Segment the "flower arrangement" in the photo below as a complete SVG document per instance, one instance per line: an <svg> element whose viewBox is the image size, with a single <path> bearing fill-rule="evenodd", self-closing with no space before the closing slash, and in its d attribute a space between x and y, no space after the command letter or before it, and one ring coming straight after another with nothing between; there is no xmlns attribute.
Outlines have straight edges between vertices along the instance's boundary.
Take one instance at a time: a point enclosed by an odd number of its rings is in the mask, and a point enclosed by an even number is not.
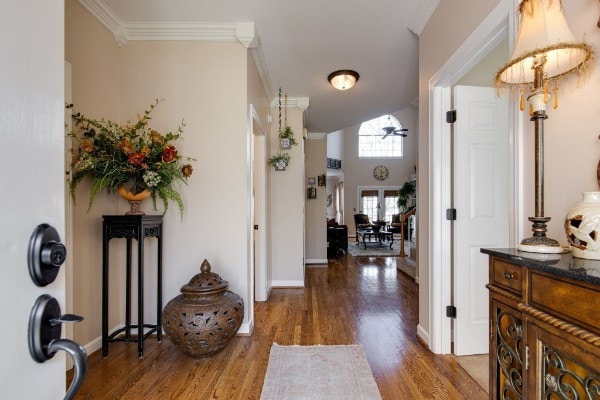
<svg viewBox="0 0 600 400"><path fill-rule="evenodd" d="M176 182L187 184L187 179L191 176L193 169L190 164L182 162L183 158L178 152L174 144L182 136L184 124L183 120L175 133L161 134L149 126L150 114L159 103L158 98L142 115L138 114L135 125L128 121L124 126L105 119L97 120L88 118L78 112L73 111L72 117L75 122L75 130L69 134L79 145L78 149L71 149L72 159L69 183L70 193L75 203L76 186L83 178L89 178L92 183L87 212L91 209L95 196L104 188L110 192L118 190L122 185L134 195L146 190L150 192L155 210L157 196L162 200L165 213L171 200L177 203L181 216L183 216L184 204L178 191L173 187ZM74 108L71 103L66 108ZM186 157L187 161L194 160Z"/></svg>

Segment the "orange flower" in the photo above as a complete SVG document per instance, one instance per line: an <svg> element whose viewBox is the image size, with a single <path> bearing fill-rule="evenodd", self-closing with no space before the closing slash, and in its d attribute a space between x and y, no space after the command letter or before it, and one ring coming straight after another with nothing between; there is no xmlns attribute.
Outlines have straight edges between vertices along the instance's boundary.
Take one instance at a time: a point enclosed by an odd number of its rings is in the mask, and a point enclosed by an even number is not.
<svg viewBox="0 0 600 400"><path fill-rule="evenodd" d="M182 173L185 178L187 178L191 176L193 171L193 169L191 165L189 164L187 164L182 167Z"/></svg>
<svg viewBox="0 0 600 400"><path fill-rule="evenodd" d="M131 141L127 139L123 139L121 142L119 147L124 154L129 155L133 153L134 151L133 145L132 145Z"/></svg>
<svg viewBox="0 0 600 400"><path fill-rule="evenodd" d="M146 156L150 153L150 149L146 146L144 146L141 151L142 155L143 153L145 157Z"/></svg>
<svg viewBox="0 0 600 400"><path fill-rule="evenodd" d="M171 162L175 160L177 156L177 151L174 146L170 145L164 148L162 155L162 162L167 163Z"/></svg>
<svg viewBox="0 0 600 400"><path fill-rule="evenodd" d="M138 153L130 154L128 157L128 162L133 165L136 166L137 166L141 165L145 158L145 156L143 153L139 152Z"/></svg>
<svg viewBox="0 0 600 400"><path fill-rule="evenodd" d="M88 140L82 140L81 142L81 146L82 150L88 153L92 153L94 150L94 146L92 142Z"/></svg>
<svg viewBox="0 0 600 400"><path fill-rule="evenodd" d="M158 132L154 130L151 130L150 134L150 138L152 142L161 144L164 143L164 137Z"/></svg>

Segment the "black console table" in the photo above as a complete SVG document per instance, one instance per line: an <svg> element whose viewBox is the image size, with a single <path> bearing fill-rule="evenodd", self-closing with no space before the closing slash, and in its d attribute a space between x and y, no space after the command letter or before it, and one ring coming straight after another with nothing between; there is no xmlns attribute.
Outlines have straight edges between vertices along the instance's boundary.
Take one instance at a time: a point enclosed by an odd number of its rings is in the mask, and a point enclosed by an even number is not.
<svg viewBox="0 0 600 400"><path fill-rule="evenodd" d="M163 219L161 215L104 215L103 220L103 252L102 289L102 356L106 357L108 353L108 343L121 341L138 343L138 356L143 357L143 341L155 331L159 342L161 340L162 292L162 231ZM109 335L108 330L109 298L109 241L114 238L126 238L126 307L125 326L115 331ZM143 320L144 300L144 241L145 237L154 237L158 238L157 279L157 324L144 324ZM138 319L136 324L131 324L131 282L132 238L137 241L138 266L137 277L137 286L138 290L137 297ZM132 328L137 330L137 337L132 337L131 332ZM144 332L144 328L148 328L148 332Z"/></svg>

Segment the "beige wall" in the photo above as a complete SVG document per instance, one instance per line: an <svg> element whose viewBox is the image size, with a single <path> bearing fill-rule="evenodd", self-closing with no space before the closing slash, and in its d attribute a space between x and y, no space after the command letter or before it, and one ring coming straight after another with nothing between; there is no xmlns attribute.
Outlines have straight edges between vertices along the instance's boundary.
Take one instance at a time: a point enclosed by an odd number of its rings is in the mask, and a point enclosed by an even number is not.
<svg viewBox="0 0 600 400"><path fill-rule="evenodd" d="M510 55L509 51L508 37L500 43L482 60L459 80L455 85L490 87L494 87L493 79L497 70L506 63Z"/></svg>
<svg viewBox="0 0 600 400"><path fill-rule="evenodd" d="M545 215L553 217L548 227L548 235L562 243L566 243L563 227L564 216L571 207L581 200L581 192L598 190L596 171L600 144L596 127L599 113L596 102L587 102L582 99L592 99L600 88L600 71L597 65L592 68L590 76L579 89L576 84L565 85L559 93L559 108L553 111L550 106L545 126ZM500 1L494 0L475 2L461 0L453 2L441 2L420 36L419 98L420 106L419 121L422 133L419 138L418 199L418 231L420 287L419 302L419 326L429 332L429 251L428 234L429 220L428 209L429 193L428 189L429 163L429 81L468 36L483 20ZM587 42L598 48L600 44L600 31L596 25L600 6L596 0L574 0L563 3L564 12L570 27L579 41L585 36ZM523 225L525 237L531 235L530 224L526 217L533 215L533 169L534 163L533 140L533 124L525 115L522 154L522 169L519 173L523 182L522 194L524 205Z"/></svg>
<svg viewBox="0 0 600 400"><path fill-rule="evenodd" d="M404 156L400 159L359 159L358 154L358 132L360 125L355 126L345 129L343 134L344 146L344 153L342 165L344 176L344 206L345 222L348 226L349 235L353 236L355 232L354 219L353 215L359 211L358 198L358 186L398 187L405 183L414 172L414 168L417 163L417 138L419 134L419 128L417 122L418 111L414 106L391 114L396 117L402 126L409 129L408 134L404 141ZM380 164L389 167L389 178L384 181L377 181L373 175L373 169Z"/></svg>
<svg viewBox="0 0 600 400"><path fill-rule="evenodd" d="M122 122L132 119L156 98L165 99L153 112L152 127L165 131L175 130L181 121L185 120L183 140L178 143L179 153L193 158L194 172L187 186L182 186L180 192L186 208L181 221L176 205L171 204L164 218L163 247L163 305L178 294L181 287L197 272L204 257L212 264L213 270L230 283L229 289L241 295L246 305L244 324L249 324L250 290L248 283L249 239L248 232L250 188L247 171L249 163L248 106L251 100L264 122L270 110L255 69L248 66L249 52L242 44L230 42L170 41L130 41L119 48L110 34L74 0L67 2L67 60L73 64L73 100L78 109L90 116L111 118ZM89 214L85 214L85 201L78 202L74 220L76 258L75 313L83 315L87 319L76 327L76 340L85 344L98 338L100 333L101 216L107 214L123 214L129 205L113 194L101 193ZM123 322L123 273L117 269L111 276L111 328ZM155 239L147 239L147 286L155 287L154 263L156 255ZM111 245L111 261L116 265L122 262L124 244L114 239ZM152 290L146 290L146 321L152 323L155 311ZM141 206L148 215L162 213L152 209L152 201L147 201ZM87 193L83 187L77 192L84 201Z"/></svg>
<svg viewBox="0 0 600 400"><path fill-rule="evenodd" d="M112 34L104 28L75 0L68 0L65 4L65 58L72 66L72 97L76 110L92 117L102 116L112 120L119 120L119 92L118 88L119 68L119 50ZM102 214L121 214L125 212L125 207L114 194L99 193L90 212L86 213L89 194L89 184L83 180L77 189L77 202L72 211L73 224L72 231L74 240L69 250L73 269L73 313L84 317L83 321L73 326L75 341L85 344L100 336L101 329L102 235ZM110 327L123 322L123 307L116 307L123 302L123 284L116 274L110 274L111 300ZM111 250L111 262L116 262L123 257L122 246Z"/></svg>
<svg viewBox="0 0 600 400"><path fill-rule="evenodd" d="M305 255L307 263L327 263L327 257L326 216L327 202L327 196L329 189L327 186L318 186L318 175L326 175L327 140L325 137L321 139L309 139L305 141L305 188L309 188L308 182L308 178L313 177L316 183L312 186L317 190L317 199L307 199L305 194L305 211L306 215L305 236Z"/></svg>
<svg viewBox="0 0 600 400"><path fill-rule="evenodd" d="M270 236L268 241L269 263L268 287L304 286L304 223L305 219L304 208L305 193L304 188L304 142L302 138L303 126L303 113L299 108L289 106L287 112L287 120L294 133L297 145L286 151L291 155L290 163L285 171L275 171L273 167L269 167L268 177L269 195L269 212ZM269 157L281 151L278 136L278 123L272 123L271 128ZM272 113L273 121L278 121L278 109L273 109Z"/></svg>

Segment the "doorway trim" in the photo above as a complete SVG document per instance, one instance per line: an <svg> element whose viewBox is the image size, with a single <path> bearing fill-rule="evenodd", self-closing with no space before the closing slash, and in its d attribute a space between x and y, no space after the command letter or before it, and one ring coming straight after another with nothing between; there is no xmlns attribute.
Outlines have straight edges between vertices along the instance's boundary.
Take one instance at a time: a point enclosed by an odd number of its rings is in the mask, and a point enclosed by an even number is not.
<svg viewBox="0 0 600 400"><path fill-rule="evenodd" d="M250 247L249 256L249 271L248 281L251 304L255 301L266 301L268 297L267 282L267 255L266 244L267 240L266 203L267 194L266 187L266 130L254 106L250 103L248 125L251 150L251 161L249 169L251 175L250 196L251 201L250 210L250 218L248 223ZM254 230L254 225L258 225L258 230Z"/></svg>
<svg viewBox="0 0 600 400"><path fill-rule="evenodd" d="M451 319L445 316L445 307L452 304L451 279L452 242L451 237L451 224L446 219L446 209L451 208L451 144L450 125L445 122L445 113L451 109L451 87L464 75L478 63L508 35L510 48L512 48L516 36L518 0L502 0L429 81L429 103L430 145L429 156L430 180L429 265L429 346L432 352L438 354L451 354L452 334ZM522 160L521 153L522 119L516 111L516 101L512 95L509 100L509 125L510 129L509 168L509 208L510 242L512 246L522 230L522 202L521 198L522 186L520 175Z"/></svg>

